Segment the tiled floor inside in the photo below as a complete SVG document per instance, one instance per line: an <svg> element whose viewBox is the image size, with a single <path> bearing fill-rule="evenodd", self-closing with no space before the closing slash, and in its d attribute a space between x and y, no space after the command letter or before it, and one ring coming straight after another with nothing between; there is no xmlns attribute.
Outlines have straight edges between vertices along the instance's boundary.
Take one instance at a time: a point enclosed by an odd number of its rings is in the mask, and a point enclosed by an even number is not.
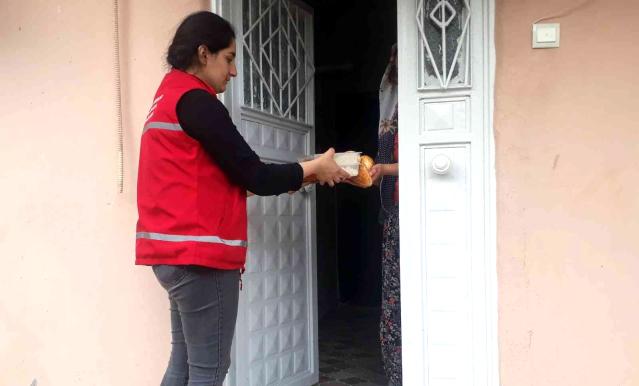
<svg viewBox="0 0 639 386"><path fill-rule="evenodd" d="M320 382L315 385L326 386L386 386L388 383L384 374L378 337L379 307L363 307L344 305L340 305L337 310L319 321L319 344Z"/></svg>

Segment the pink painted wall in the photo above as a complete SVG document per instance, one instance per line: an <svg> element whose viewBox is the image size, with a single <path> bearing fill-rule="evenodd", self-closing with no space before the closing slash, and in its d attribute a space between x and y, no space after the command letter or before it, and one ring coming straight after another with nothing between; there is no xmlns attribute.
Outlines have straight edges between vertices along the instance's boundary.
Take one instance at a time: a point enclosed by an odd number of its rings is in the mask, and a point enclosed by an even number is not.
<svg viewBox="0 0 639 386"><path fill-rule="evenodd" d="M0 385L30 385L35 378L39 385L157 385L169 355L168 304L165 294L148 269L133 266L134 229L136 217L135 194L135 172L139 135L155 89L164 71L163 54L180 19L190 12L205 7L208 1L141 0L121 2L121 16L123 97L126 139L126 178L124 195L117 192L116 112L114 99L113 10L111 1L30 1L0 2L0 85L0 232Z"/></svg>
<svg viewBox="0 0 639 386"><path fill-rule="evenodd" d="M531 23L535 20L582 3L574 0L496 0L496 53L495 125L497 166L499 307L499 330L502 386L578 385L583 386L639 386L639 140L637 74L639 67L639 3L635 0L589 1L565 17L552 21L561 23L561 47L556 49L531 50Z"/></svg>

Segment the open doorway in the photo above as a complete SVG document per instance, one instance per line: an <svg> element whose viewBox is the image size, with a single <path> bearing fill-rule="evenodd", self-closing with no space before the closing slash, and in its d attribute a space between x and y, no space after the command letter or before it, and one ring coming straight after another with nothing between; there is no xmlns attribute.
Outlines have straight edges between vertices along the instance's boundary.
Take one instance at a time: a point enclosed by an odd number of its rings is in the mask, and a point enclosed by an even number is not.
<svg viewBox="0 0 639 386"><path fill-rule="evenodd" d="M414 315L401 328L412 344L405 344L403 367L407 385L456 380L462 384L481 382L487 371L497 380L496 312L494 261L494 169L490 120L492 44L484 40L492 34L491 1L457 2L455 12L441 2L385 0L247 0L231 2L216 0L215 4L226 4L234 25L240 26L238 60L241 68L229 99L234 121L253 149L268 162L291 162L334 145L338 151L356 150L375 155L378 113L377 92L391 46L397 39L397 27L401 28L400 76L412 87L400 89L401 99L413 102L400 106L403 133L400 142L403 157L411 161L402 165L402 194L412 207L402 206L402 242L410 247L411 269L402 272L402 285L412 290L401 299ZM276 197L254 197L248 200L249 247L236 329L236 385L308 385L318 380L347 384L343 366L367 366L357 361L376 355L378 362L368 362L368 370L381 371L378 325L381 282L379 200L376 189L363 190L344 185L333 189L319 187ZM381 384L354 374L351 384Z"/></svg>
<svg viewBox="0 0 639 386"><path fill-rule="evenodd" d="M382 363L379 336L379 327L382 281L381 251L382 227L379 219L380 203L378 188L362 189L343 184L334 189L318 187L317 200L317 265L320 384L351 385L388 385ZM315 52L316 71L315 80L315 112L316 152L324 151L332 145L338 151L355 150L376 157L379 111L379 84L388 62L391 46L397 41L397 1L379 0L357 0L346 2L334 0L307 1L314 8Z"/></svg>

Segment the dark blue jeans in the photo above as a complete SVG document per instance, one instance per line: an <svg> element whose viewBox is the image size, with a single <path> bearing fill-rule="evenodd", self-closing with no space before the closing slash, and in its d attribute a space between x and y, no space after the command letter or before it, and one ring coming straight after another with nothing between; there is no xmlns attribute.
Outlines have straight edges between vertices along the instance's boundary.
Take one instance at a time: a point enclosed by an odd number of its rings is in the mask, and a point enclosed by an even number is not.
<svg viewBox="0 0 639 386"><path fill-rule="evenodd" d="M168 292L170 302L172 349L168 366L160 386L221 386L230 365L230 353L237 315L240 275L238 270L221 270L195 266L155 265L153 270L159 282Z"/></svg>

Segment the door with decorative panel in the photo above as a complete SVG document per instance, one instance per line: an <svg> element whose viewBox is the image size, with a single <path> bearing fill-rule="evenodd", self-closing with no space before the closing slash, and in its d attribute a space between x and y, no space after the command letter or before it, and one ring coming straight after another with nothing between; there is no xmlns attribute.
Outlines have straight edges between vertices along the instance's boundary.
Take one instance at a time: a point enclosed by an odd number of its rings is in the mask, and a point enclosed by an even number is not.
<svg viewBox="0 0 639 386"><path fill-rule="evenodd" d="M241 386L286 385L310 385L318 381L317 313L315 270L315 191L311 188L275 197L248 197L249 230L247 264L243 279L233 353L233 364L226 384ZM225 100L242 135L264 161L273 163L296 162L301 158L314 153L313 52L313 11L303 3L290 0L236 0L219 3L222 13L236 27L238 76L233 82L233 88Z"/></svg>
<svg viewBox="0 0 639 386"><path fill-rule="evenodd" d="M496 325L496 266L494 248L494 210L491 114L491 64L492 0L398 0L399 97L400 219L403 362L404 385L471 386L498 385Z"/></svg>

